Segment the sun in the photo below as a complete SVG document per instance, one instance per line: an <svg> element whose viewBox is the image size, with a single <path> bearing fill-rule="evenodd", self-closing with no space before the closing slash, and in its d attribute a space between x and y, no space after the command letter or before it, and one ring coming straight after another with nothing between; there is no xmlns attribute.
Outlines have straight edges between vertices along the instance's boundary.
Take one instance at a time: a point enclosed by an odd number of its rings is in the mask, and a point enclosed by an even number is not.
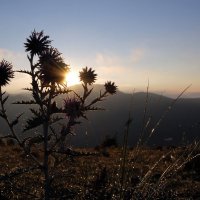
<svg viewBox="0 0 200 200"><path fill-rule="evenodd" d="M80 83L79 77L79 73L74 71L71 71L67 73L65 79L67 86L72 86Z"/></svg>

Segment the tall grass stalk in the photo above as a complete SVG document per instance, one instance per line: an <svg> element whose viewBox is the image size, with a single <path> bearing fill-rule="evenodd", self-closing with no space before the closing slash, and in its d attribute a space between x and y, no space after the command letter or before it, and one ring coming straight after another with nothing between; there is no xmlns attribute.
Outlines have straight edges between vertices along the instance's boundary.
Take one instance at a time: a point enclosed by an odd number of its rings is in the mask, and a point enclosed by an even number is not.
<svg viewBox="0 0 200 200"><path fill-rule="evenodd" d="M134 148L131 155L132 159L133 167L138 158L139 152L142 147L141 146L142 144L146 144L159 126L166 116L185 92L191 87L191 85L187 86L171 103L166 109L161 116L154 126L151 130L147 138L144 137L144 133L150 122L151 118L148 119L147 117L147 113L149 102L149 81L148 83L146 93L145 103L144 110L143 119L143 123L140 135L137 143L136 148ZM159 160L155 162L155 163L148 171L144 176L139 184L138 183L137 189L142 187L143 188L142 191L144 191L146 183L147 183L149 178L150 178L153 171L153 169L155 169L163 159L166 156L171 154L171 151L166 154L161 156ZM174 166L176 166L175 162L173 165L173 167L171 166L169 166L165 171L167 172L163 172L162 177L167 173L169 169L174 169Z"/></svg>
<svg viewBox="0 0 200 200"><path fill-rule="evenodd" d="M178 170L179 170L187 163L196 157L200 155L200 154L198 154L194 156L193 155L194 151L198 149L199 147L199 143L198 143L192 148L192 150L190 146L186 148L182 154L170 165L168 166L162 174L158 182L158 186L161 183L164 178L168 175L172 176L176 174ZM184 156L187 155L187 156L185 159Z"/></svg>
<svg viewBox="0 0 200 200"><path fill-rule="evenodd" d="M200 156L200 154L199 153L193 156L193 154L197 149L198 151L200 142L197 142L191 150L191 146L188 146L178 158L176 158L176 160L164 170L159 179L154 187L155 187L154 193L153 191L152 194L149 195L150 200L156 192L157 191L160 189L165 188L165 184L166 186L169 182L170 178L175 176L185 165L186 164L191 161L195 158L199 156ZM184 157L187 156L186 158ZM169 153L171 153L170 151Z"/></svg>
<svg viewBox="0 0 200 200"><path fill-rule="evenodd" d="M139 148L143 143L145 138L144 137L144 133L150 122L151 118L150 117L147 121L147 114L149 102L149 79L148 82L146 90L145 104L144 107L143 118L141 132L140 131L139 137L137 142L136 147L133 152L131 156L132 158L137 159L137 156L139 152Z"/></svg>
<svg viewBox="0 0 200 200"><path fill-rule="evenodd" d="M148 180L151 176L154 169L158 166L165 156L167 156L171 154L171 152L168 152L164 155L163 155L155 162L153 166L151 166L151 167L144 176L141 181L138 185L137 188L143 188L142 191L144 191L146 183L148 182Z"/></svg>
<svg viewBox="0 0 200 200"><path fill-rule="evenodd" d="M144 136L145 132L144 134L146 127L147 129L149 119L148 121L147 119L147 114L149 102L149 79L148 82L146 92L145 104L144 109L143 118L141 132L139 137L137 146L139 147L139 146L143 144Z"/></svg>
<svg viewBox="0 0 200 200"><path fill-rule="evenodd" d="M166 116L171 110L177 102L182 96L191 86L191 84L189 85L176 97L166 109L163 113L160 118L156 123L154 127L151 129L150 134L149 134L147 139L146 139L145 143L149 142L148 141L152 136L160 125L162 121L163 121Z"/></svg>
<svg viewBox="0 0 200 200"><path fill-rule="evenodd" d="M129 114L128 115L128 119L126 123L125 122L125 127L123 140L122 151L122 155L120 167L120 173L121 171L120 176L120 199L123 199L124 195L125 186L126 180L126 165L128 157L127 150L128 139L130 128L131 122L132 124L133 117L131 116L132 106L133 101L132 100L134 92L133 92L130 104Z"/></svg>

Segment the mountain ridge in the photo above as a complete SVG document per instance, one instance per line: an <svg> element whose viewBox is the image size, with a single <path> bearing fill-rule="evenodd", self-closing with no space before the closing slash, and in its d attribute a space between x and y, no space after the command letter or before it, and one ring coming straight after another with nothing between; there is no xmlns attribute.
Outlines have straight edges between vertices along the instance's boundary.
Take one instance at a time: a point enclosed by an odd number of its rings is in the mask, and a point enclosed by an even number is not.
<svg viewBox="0 0 200 200"><path fill-rule="evenodd" d="M102 142L107 135L111 136L116 135L119 144L121 145L126 121L130 112L133 119L130 129L129 140L128 144L131 146L137 143L139 136L144 125L144 115L146 115L146 124L149 119L149 127L144 131L144 135L148 136L152 129L155 128L156 124L162 118L161 123L157 128L154 135L150 138L149 143L151 145L178 145L184 142L190 142L195 139L199 139L199 135L200 129L199 125L200 119L200 98L180 98L168 113L169 105L170 107L175 99L154 93L149 93L147 98L147 94L144 92L137 92L133 94L130 94L118 91L117 94L106 98L106 101L100 102L99 106L103 107L107 110L96 112L91 112L87 114L89 120L82 120L83 122L80 126L75 128L76 137L70 137L70 142L72 145L83 146L95 146ZM9 116L15 116L21 112L27 113L22 120L22 124L25 124L25 120L30 116L30 112L28 110L28 106L24 105L10 105L6 104ZM15 94L9 94L9 103L22 100L29 100L31 97L31 93L25 93ZM99 95L99 91L104 89L104 85L95 85L93 93L91 95L91 99ZM1 130L2 134L6 134L8 130L5 123L0 118ZM82 93L80 85L71 87L70 88L81 94ZM62 107L64 96L58 97L58 102ZM18 133L23 128L19 124L16 128ZM26 136L33 133L33 131L23 134ZM146 108L146 114L143 113ZM163 118L164 112L166 114Z"/></svg>

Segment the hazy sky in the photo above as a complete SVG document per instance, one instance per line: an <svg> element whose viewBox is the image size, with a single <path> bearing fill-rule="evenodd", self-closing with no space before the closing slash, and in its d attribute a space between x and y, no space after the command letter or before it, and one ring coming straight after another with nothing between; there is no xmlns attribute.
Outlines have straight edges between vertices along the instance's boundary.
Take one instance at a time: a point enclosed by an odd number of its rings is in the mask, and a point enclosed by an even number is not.
<svg viewBox="0 0 200 200"><path fill-rule="evenodd" d="M23 43L34 29L37 31L43 30L53 40L52 45L57 48L62 52L66 62L71 65L71 69L76 75L82 67L88 66L95 69L99 78L97 83L103 83L107 80L115 81L120 90L130 90L136 89L136 91L145 90L149 78L150 86L150 90L166 94L176 93L180 91L190 84L192 85L188 92L200 97L200 0L33 0L0 0L0 60L4 58L13 63L16 70L29 68ZM28 77L20 74L15 79L7 90L17 91L28 82Z"/></svg>

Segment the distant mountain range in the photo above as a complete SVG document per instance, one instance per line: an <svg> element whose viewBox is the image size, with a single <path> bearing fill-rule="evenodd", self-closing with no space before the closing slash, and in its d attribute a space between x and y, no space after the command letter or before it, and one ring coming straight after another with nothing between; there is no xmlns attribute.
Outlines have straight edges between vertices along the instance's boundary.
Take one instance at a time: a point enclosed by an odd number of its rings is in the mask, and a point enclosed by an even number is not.
<svg viewBox="0 0 200 200"><path fill-rule="evenodd" d="M149 134L154 130L152 136L147 140L147 144L154 145L178 145L191 142L196 139L200 139L200 98L187 99L181 98L169 110L169 106L173 105L174 100L170 98L152 93L149 93L147 99L147 94L142 92L133 94L129 94L118 91L117 94L109 97L98 105L107 109L104 111L95 111L87 114L89 120L81 120L84 122L75 129L76 136L72 136L70 139L70 144L78 146L95 146L100 144L104 140L106 136L116 137L119 144L122 143L126 123L130 114L132 121L130 125L128 142L129 146L135 145L142 133L145 141ZM27 113L22 120L22 125L16 127L17 132L20 133L22 129L26 119L30 114L26 105L13 105L7 104L8 114L12 117L22 112ZM14 94L10 95L9 102L13 102L21 100L29 99L31 98L30 93L22 93L20 94ZM103 85L95 85L91 98L98 96L99 90L103 90ZM6 124L0 118L0 123L1 127L0 132L5 135L8 131ZM75 86L71 88L79 93L82 93L81 86ZM63 96L58 99L58 103L62 105ZM23 135L33 134L33 129L31 132L23 133Z"/></svg>

